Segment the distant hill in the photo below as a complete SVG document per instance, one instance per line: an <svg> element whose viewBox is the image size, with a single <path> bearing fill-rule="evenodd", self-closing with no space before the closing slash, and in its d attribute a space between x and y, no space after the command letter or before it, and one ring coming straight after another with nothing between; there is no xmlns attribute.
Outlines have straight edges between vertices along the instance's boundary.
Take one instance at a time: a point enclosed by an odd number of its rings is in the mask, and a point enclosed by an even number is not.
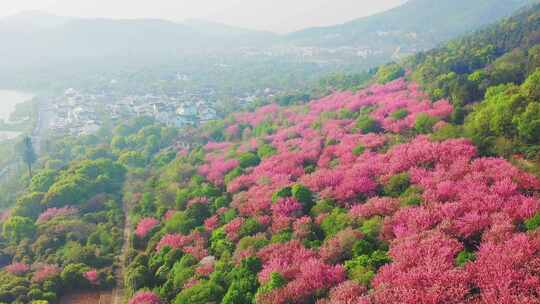
<svg viewBox="0 0 540 304"><path fill-rule="evenodd" d="M0 20L0 29L4 30L23 31L33 31L39 29L55 28L63 25L74 18L68 17L64 17L48 14L38 11L25 11L18 14L6 17Z"/></svg>
<svg viewBox="0 0 540 304"><path fill-rule="evenodd" d="M511 14L533 0L410 0L401 6L379 14L330 27L313 28L286 35L243 29L205 21L193 20L182 23L153 19L120 20L112 19L86 19L63 17L37 12L26 12L0 20L0 86L47 86L48 82L70 81L76 78L92 78L88 81L105 77L132 77L138 71L158 67L161 80L172 75L163 75L161 67L165 66L175 74L182 67L189 65L190 69L182 69L182 73L199 73L195 79L216 78L214 84L226 79L238 86L242 84L225 71L218 71L215 67L234 67L238 74L248 75L249 79L260 80L270 75L292 84L308 78L318 78L334 71L356 71L366 69L416 52L433 48L442 41L479 28ZM259 85L267 87L272 84L265 83Z"/></svg>
<svg viewBox="0 0 540 304"><path fill-rule="evenodd" d="M321 46L360 46L365 48L387 52L393 52L400 48L402 53L412 53L419 50L433 47L438 43L488 24L493 23L502 18L512 15L515 11L533 1L529 0L434 0L411 0L398 7L381 13L342 24L328 27L311 28L288 35L288 41L298 45Z"/></svg>
<svg viewBox="0 0 540 304"><path fill-rule="evenodd" d="M3 56L0 60L7 64L27 64L36 61L40 62L68 57L72 59L95 57L99 58L121 56L139 56L139 60L150 55L174 55L197 50L223 49L232 46L255 45L261 41L260 37L269 38L270 34L266 33L244 30L200 22L192 22L184 24L154 19L121 20L103 19L82 19L61 17L33 12L6 18L0 21L0 40L4 46L0 52Z"/></svg>

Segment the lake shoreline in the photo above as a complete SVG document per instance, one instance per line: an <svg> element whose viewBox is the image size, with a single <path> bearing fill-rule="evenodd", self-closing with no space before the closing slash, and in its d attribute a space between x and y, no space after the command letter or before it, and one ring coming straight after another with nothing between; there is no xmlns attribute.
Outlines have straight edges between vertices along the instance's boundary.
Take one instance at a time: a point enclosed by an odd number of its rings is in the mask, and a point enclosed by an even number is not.
<svg viewBox="0 0 540 304"><path fill-rule="evenodd" d="M0 143L5 141L15 139L23 133L17 129L21 127L15 124L11 125L10 116L15 112L17 105L22 103L27 102L35 98L35 94L27 92L12 90L0 90L0 121L3 121L0 125L7 128L0 128Z"/></svg>

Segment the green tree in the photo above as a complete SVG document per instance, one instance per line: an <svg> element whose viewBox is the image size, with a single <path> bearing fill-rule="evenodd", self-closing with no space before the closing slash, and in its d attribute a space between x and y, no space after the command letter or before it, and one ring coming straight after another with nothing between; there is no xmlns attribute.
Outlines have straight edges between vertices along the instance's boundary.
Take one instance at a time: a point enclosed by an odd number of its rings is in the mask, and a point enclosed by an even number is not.
<svg viewBox="0 0 540 304"><path fill-rule="evenodd" d="M37 156L34 149L32 142L32 140L29 136L25 136L23 140L21 145L20 150L21 157L24 163L27 165L28 171L30 178L33 176L32 169L33 164L37 161Z"/></svg>
<svg viewBox="0 0 540 304"><path fill-rule="evenodd" d="M11 216L3 225L3 234L4 238L14 242L18 242L25 238L29 238L33 236L35 232L36 228L34 222L30 218L18 216Z"/></svg>
<svg viewBox="0 0 540 304"><path fill-rule="evenodd" d="M383 84L385 84L392 81L397 79L405 75L405 71L400 65L393 63L392 64L388 64L381 67L379 69L375 77L378 83Z"/></svg>
<svg viewBox="0 0 540 304"><path fill-rule="evenodd" d="M175 299L174 304L199 304L216 303L220 301L222 297L224 292L222 287L215 283L211 281L203 281L190 288L182 290Z"/></svg>

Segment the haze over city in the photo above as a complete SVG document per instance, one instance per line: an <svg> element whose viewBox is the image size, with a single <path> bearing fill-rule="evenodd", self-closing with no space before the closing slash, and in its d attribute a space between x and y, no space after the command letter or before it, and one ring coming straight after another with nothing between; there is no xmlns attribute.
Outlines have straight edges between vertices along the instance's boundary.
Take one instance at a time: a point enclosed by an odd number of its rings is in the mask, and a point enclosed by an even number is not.
<svg viewBox="0 0 540 304"><path fill-rule="evenodd" d="M158 0L154 1L136 0L95 0L91 1L83 0L5 0L0 2L0 17L11 15L30 10L40 11L63 16L72 16L76 17L128 19L137 18L156 18L174 21L182 21L188 19L202 19L245 28L278 32L289 32L309 27L330 25L369 15L389 9L405 2L405 0L301 0L289 1L285 0L265 1L235 0Z"/></svg>

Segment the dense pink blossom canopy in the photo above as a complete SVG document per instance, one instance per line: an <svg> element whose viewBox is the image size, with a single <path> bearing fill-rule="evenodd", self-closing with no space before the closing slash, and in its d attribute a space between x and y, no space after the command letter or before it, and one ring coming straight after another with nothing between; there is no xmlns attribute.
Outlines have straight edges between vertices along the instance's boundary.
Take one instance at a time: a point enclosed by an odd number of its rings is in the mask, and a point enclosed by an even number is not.
<svg viewBox="0 0 540 304"><path fill-rule="evenodd" d="M139 291L141 292L137 292L129 301L128 304L161 304L161 300L160 299L155 293L148 291Z"/></svg>
<svg viewBox="0 0 540 304"><path fill-rule="evenodd" d="M204 222L207 233L222 227L229 241L238 243L242 228L248 219L256 219L265 234L290 232L294 240L283 243L273 243L262 248L250 247L235 251L235 261L255 254L262 260L263 268L258 277L262 285L269 281L273 273L279 273L286 281L285 286L258 295L258 303L301 303L327 294L318 304L468 303L472 304L511 303L540 303L540 243L538 233L523 233L521 227L523 222L540 212L540 200L531 193L540 189L539 180L503 159L479 157L473 143L466 139L435 141L426 136L410 136L416 120L421 114L436 118L435 130L443 128L453 109L447 100L431 102L416 84L400 79L385 85L375 85L357 92L339 92L301 106L286 107L270 104L253 112L237 114L225 125L228 142L210 143L205 146L206 157L197 171L209 181L229 193L233 201ZM357 229L364 221L375 217L382 218L379 239L387 243L391 262L378 269L368 288L348 279L343 264L349 258L355 243L366 236ZM302 184L314 192L316 200L327 198L344 210L353 224L324 239L322 245L316 249L305 247L307 239L332 215L325 211L318 214L306 214L302 204L293 197L274 198L276 192L296 184ZM421 204L409 206L400 198L384 196L382 189L397 174L405 174L421 199ZM165 246L196 252L201 260L207 252L205 236L172 234L164 236L157 246L158 250ZM264 157L258 165L243 170L241 175L225 183L224 176L239 166L234 154L254 150L263 144L272 147L275 152ZM346 113L363 111L384 131L365 134L357 129L357 121ZM476 258L457 266L456 257L465 250L475 253ZM239 215L226 224L221 222L221 215L231 208ZM275 127L269 134L254 136L256 129L272 123ZM200 275L208 275L210 268L200 267Z"/></svg>

